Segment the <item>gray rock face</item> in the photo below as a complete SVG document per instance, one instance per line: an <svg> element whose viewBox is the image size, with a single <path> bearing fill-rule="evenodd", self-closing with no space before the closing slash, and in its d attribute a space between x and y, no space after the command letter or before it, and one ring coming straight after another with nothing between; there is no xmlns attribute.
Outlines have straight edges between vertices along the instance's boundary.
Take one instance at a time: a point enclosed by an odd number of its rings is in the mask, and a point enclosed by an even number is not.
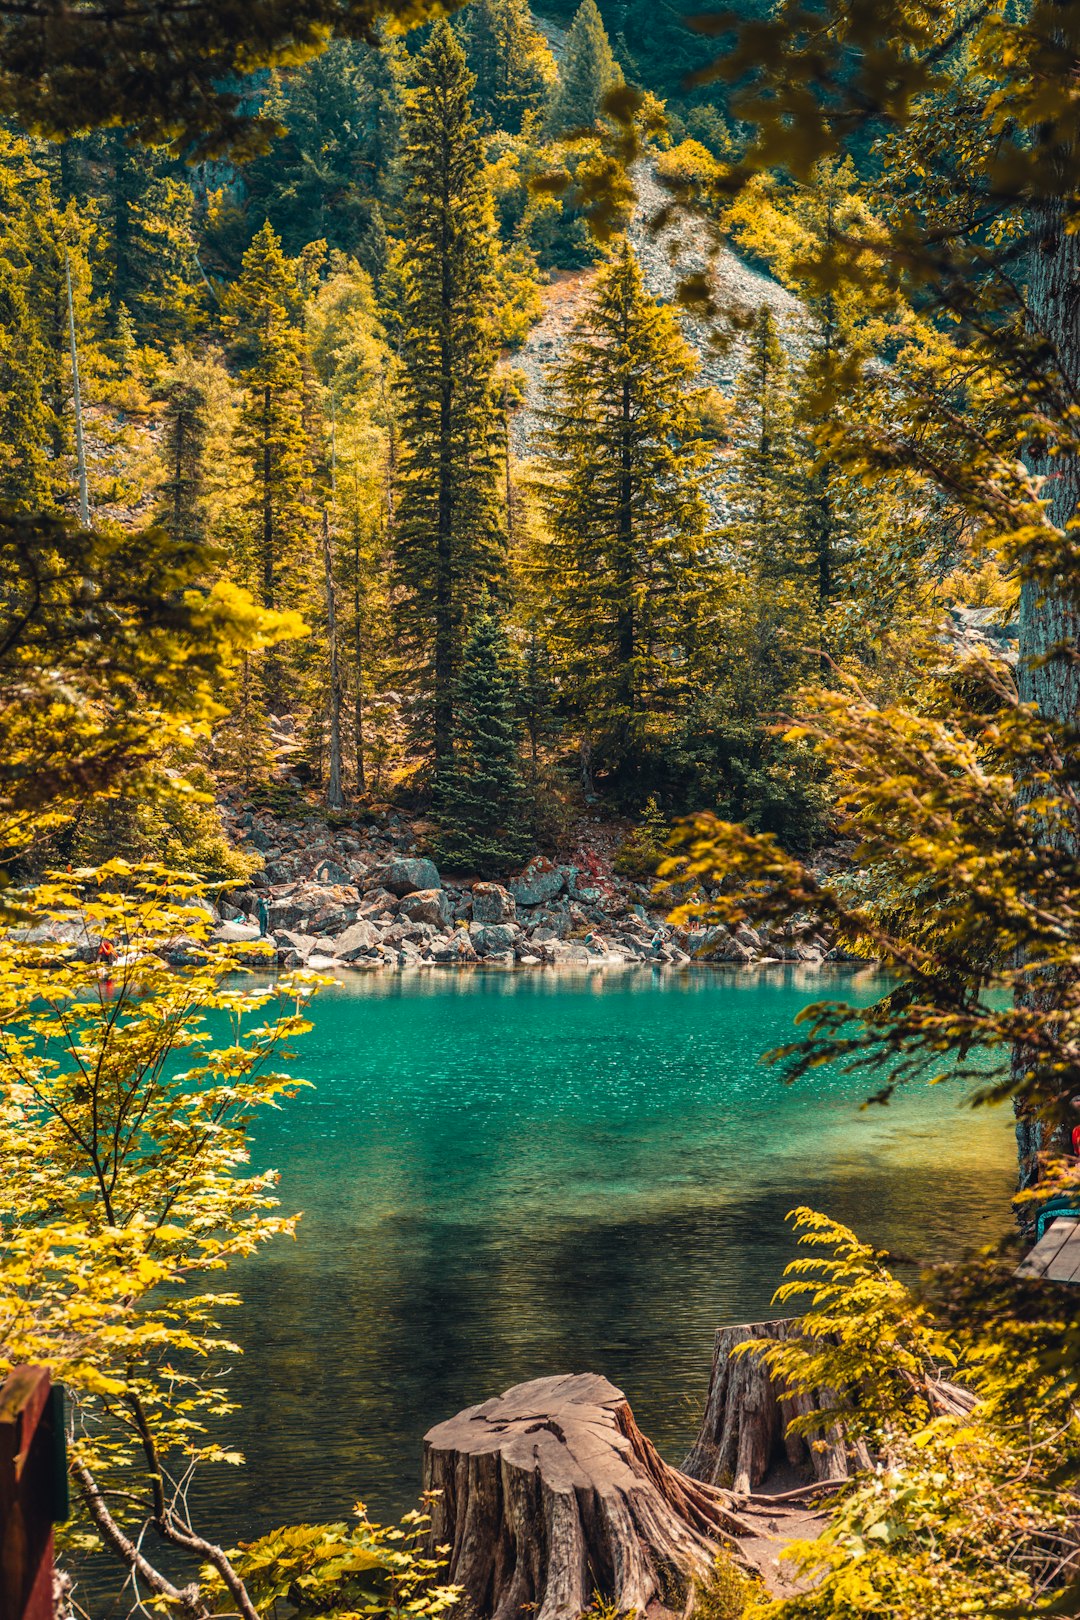
<svg viewBox="0 0 1080 1620"><path fill-rule="evenodd" d="M334 953L340 960L349 961L368 954L380 943L380 931L369 921L360 919L349 926L334 942Z"/></svg>
<svg viewBox="0 0 1080 1620"><path fill-rule="evenodd" d="M563 871L544 857L535 857L524 869L520 875L509 882L508 888L518 906L531 907L547 903L562 892L565 880Z"/></svg>
<svg viewBox="0 0 1080 1620"><path fill-rule="evenodd" d="M512 949L520 936L521 930L516 924L511 923L479 924L475 922L469 927L469 936L478 955L486 957Z"/></svg>
<svg viewBox="0 0 1080 1620"><path fill-rule="evenodd" d="M432 861L424 858L399 857L390 861L380 876L383 886L395 895L401 897L418 891L442 888L441 876Z"/></svg>
<svg viewBox="0 0 1080 1620"><path fill-rule="evenodd" d="M279 961L284 953L293 952L299 959L304 960L314 951L317 942L315 936L291 930L275 930L275 939L278 949Z"/></svg>
<svg viewBox="0 0 1080 1620"><path fill-rule="evenodd" d="M493 883L479 883L473 886L472 897L472 913L474 921L481 924L498 924L513 920L515 916L515 902L513 897L504 886Z"/></svg>
<svg viewBox="0 0 1080 1620"><path fill-rule="evenodd" d="M449 925L451 918L451 910L446 892L441 888L418 890L402 899L399 908L400 915L410 921L434 924L441 932Z"/></svg>

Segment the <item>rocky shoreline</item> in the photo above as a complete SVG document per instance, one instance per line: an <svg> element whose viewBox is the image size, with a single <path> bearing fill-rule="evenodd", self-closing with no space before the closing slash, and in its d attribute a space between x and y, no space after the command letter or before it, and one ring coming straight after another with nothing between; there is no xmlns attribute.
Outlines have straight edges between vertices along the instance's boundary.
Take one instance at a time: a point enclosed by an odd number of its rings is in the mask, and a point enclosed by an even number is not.
<svg viewBox="0 0 1080 1620"><path fill-rule="evenodd" d="M820 963L850 959L830 942L811 918L773 931L694 925L672 928L650 885L618 876L599 838L561 862L537 855L518 873L498 883L443 874L418 848L418 838L403 817L390 811L371 826L333 830L318 816L284 820L264 812L224 809L223 821L236 848L261 855L264 872L219 901L214 940L263 952L270 941L281 969L304 967L320 971L483 965L511 967L723 964Z"/></svg>

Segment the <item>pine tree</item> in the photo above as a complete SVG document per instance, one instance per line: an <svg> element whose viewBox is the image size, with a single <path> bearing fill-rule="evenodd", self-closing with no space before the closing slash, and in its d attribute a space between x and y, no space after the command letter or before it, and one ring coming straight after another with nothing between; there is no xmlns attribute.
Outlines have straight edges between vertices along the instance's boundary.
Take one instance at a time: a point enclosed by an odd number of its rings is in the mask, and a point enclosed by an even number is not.
<svg viewBox="0 0 1080 1620"><path fill-rule="evenodd" d="M664 721L691 679L702 583L706 509L699 486L707 450L697 435L692 387L697 362L679 333L675 316L648 295L630 245L622 243L600 274L564 361L554 368L544 449L546 468L542 490L550 532L537 564L550 595L553 651L561 668L565 693L588 732L597 764L631 774L641 763L639 752Z"/></svg>
<svg viewBox="0 0 1080 1620"><path fill-rule="evenodd" d="M51 425L44 395L47 361L39 324L29 296L31 236L30 223L39 177L26 142L0 132L0 440L4 451L0 473L0 499L27 511L49 504L52 492L49 464L46 452Z"/></svg>
<svg viewBox="0 0 1080 1620"><path fill-rule="evenodd" d="M760 578L789 579L805 571L808 483L811 449L796 427L794 378L770 308L763 306L755 317L745 362L736 381L734 404L736 455L731 471L731 499L736 518L727 531L743 559Z"/></svg>
<svg viewBox="0 0 1080 1620"><path fill-rule="evenodd" d="M590 127L596 123L605 94L623 82L622 72L615 59L596 0L581 0L568 34L564 59L561 68L559 86L552 100L548 123L553 133L563 134L575 129Z"/></svg>
<svg viewBox="0 0 1080 1620"><path fill-rule="evenodd" d="M241 275L228 297L227 322L234 341L245 396L240 416L239 447L246 464L248 481L249 549L253 586L265 608L298 607L309 579L315 521L311 448L305 421L304 346L301 299L295 263L283 254L280 241L268 223L259 231L245 255ZM271 656L266 663L268 698L280 696L281 673L279 659Z"/></svg>
<svg viewBox="0 0 1080 1620"><path fill-rule="evenodd" d="M197 364L184 357L163 383L163 451L166 475L160 490L160 521L177 542L197 543L205 537L206 452L208 433L206 386Z"/></svg>
<svg viewBox="0 0 1080 1620"><path fill-rule="evenodd" d="M185 341L194 331L205 308L205 286L198 264L194 193L189 183L168 177L151 179L139 200L131 206L127 249L131 278L130 307L144 341L163 347Z"/></svg>
<svg viewBox="0 0 1080 1620"><path fill-rule="evenodd" d="M496 348L495 239L492 205L482 176L483 156L469 98L473 80L450 25L441 22L417 59L406 141L407 190L396 258L399 382L400 444L395 485L394 572L401 596L399 619L405 670L430 716L430 737L437 774L450 762L453 727L454 690L464 626L470 614L505 577L505 546L499 499L501 428L495 385Z"/></svg>
<svg viewBox="0 0 1080 1620"><path fill-rule="evenodd" d="M469 66L476 77L474 108L486 128L519 134L525 115L542 109L557 78L557 66L545 39L534 26L526 0L474 0L465 14L462 30Z"/></svg>
<svg viewBox="0 0 1080 1620"><path fill-rule="evenodd" d="M474 620L465 644L455 692L453 761L440 780L437 858L448 867L496 875L520 863L529 853L531 840L525 822L524 785L519 762L519 735L516 714L516 688L508 639L495 613L480 610Z"/></svg>

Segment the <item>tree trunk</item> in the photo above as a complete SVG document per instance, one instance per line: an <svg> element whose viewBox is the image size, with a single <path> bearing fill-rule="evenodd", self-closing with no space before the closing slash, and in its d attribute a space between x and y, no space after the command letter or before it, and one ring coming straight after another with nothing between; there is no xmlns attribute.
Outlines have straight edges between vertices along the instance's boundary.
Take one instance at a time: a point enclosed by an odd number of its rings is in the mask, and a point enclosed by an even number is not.
<svg viewBox="0 0 1080 1620"><path fill-rule="evenodd" d="M712 1372L699 1434L682 1467L686 1475L745 1495L764 1482L774 1466L784 1463L805 1469L814 1480L833 1480L849 1478L848 1450L841 1430L834 1426L812 1447L800 1436L787 1436L786 1429L793 1418L836 1404L832 1392L818 1391L819 1398L784 1396L758 1354L732 1355L735 1346L753 1339L778 1340L798 1336L798 1318L719 1328L715 1337ZM870 1466L868 1454L858 1458L859 1466Z"/></svg>
<svg viewBox="0 0 1080 1620"><path fill-rule="evenodd" d="M364 646L360 562L360 532L358 518L354 524L353 591L354 722L355 781L357 797L363 797L367 790L366 771L366 753L364 727Z"/></svg>
<svg viewBox="0 0 1080 1620"><path fill-rule="evenodd" d="M324 507L322 533L329 661L329 752L326 803L330 809L340 809L344 803L342 787L341 724L343 699L338 650L335 585L333 573L328 511Z"/></svg>
<svg viewBox="0 0 1080 1620"><path fill-rule="evenodd" d="M1063 148L1055 155L1061 191L1036 212L1029 265L1028 317L1032 338L1044 351L1043 367L1051 373L1053 393L1066 402L1075 400L1080 382L1080 236L1066 229L1064 198L1072 194L1077 151ZM1025 579L1020 596L1018 684L1020 700L1037 704L1041 715L1059 725L1074 726L1080 713L1080 591L1075 581L1056 580L1049 584ZM1053 456L1046 451L1033 458L1033 471L1045 477L1046 522L1062 532L1076 514L1080 496L1080 458L1069 449ZM1056 1130L1038 1110L1018 1102L1016 1130L1020 1189L1038 1182L1040 1155L1049 1145L1066 1152L1068 1144L1064 1127ZM1053 983L1018 990L1018 1002L1051 1016L1057 997ZM1031 1070L1031 1053L1017 1045L1012 1054L1013 1078L1023 1083ZM1075 1090L1075 1075L1066 1074L1056 1082L1068 1092ZM1074 856L1080 828L1064 833ZM1031 791L1021 782L1020 795Z"/></svg>
<svg viewBox="0 0 1080 1620"><path fill-rule="evenodd" d="M719 1545L741 1529L721 1492L687 1478L665 1463L637 1426L624 1394L599 1375L585 1374L543 1378L520 1385L431 1429L424 1442L424 1488L442 1493L434 1500L431 1542L451 1548L447 1581L463 1586L478 1615L497 1620L516 1620L524 1610L539 1620L576 1620L598 1592L621 1612L683 1610L695 1576L707 1575Z"/></svg>
<svg viewBox="0 0 1080 1620"><path fill-rule="evenodd" d="M85 450L76 329L74 310L70 263L70 257L65 254L65 270L74 420L76 451L80 526L84 529L90 528L87 468Z"/></svg>

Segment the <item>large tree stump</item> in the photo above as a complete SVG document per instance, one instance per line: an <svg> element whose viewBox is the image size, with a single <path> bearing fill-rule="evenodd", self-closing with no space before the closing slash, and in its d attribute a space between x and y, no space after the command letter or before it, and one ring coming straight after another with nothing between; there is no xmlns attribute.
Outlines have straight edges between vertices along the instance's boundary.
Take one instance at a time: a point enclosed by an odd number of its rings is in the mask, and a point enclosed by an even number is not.
<svg viewBox="0 0 1080 1620"><path fill-rule="evenodd" d="M524 1383L431 1429L424 1442L424 1488L442 1493L433 1504L432 1543L451 1547L447 1580L463 1587L479 1613L495 1620L516 1620L527 1605L539 1620L575 1620L599 1592L622 1611L683 1610L693 1576L707 1574L719 1541L742 1528L728 1510L723 1494L670 1468L638 1428L624 1394L599 1375L586 1374L543 1378Z"/></svg>
<svg viewBox="0 0 1080 1620"><path fill-rule="evenodd" d="M779 1388L758 1354L733 1355L734 1346L753 1339L777 1340L798 1335L798 1318L726 1327L717 1330L709 1388L699 1434L683 1465L683 1472L696 1479L745 1495L763 1482L776 1464L785 1459L791 1466L803 1468L815 1481L849 1478L848 1450L841 1427L832 1426L814 1443L785 1433L790 1420L836 1404L831 1391L819 1391L811 1396L792 1397ZM868 1455L859 1462L869 1464Z"/></svg>

